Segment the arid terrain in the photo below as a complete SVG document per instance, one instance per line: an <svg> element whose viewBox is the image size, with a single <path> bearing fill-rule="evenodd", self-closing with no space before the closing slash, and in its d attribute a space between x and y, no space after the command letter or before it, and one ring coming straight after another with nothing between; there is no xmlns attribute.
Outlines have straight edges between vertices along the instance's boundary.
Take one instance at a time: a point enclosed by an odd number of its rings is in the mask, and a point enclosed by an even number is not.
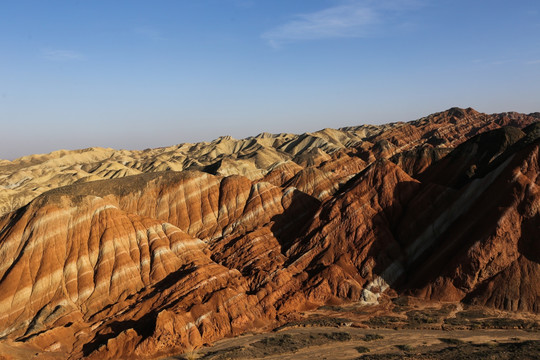
<svg viewBox="0 0 540 360"><path fill-rule="evenodd" d="M459 303L426 302L417 298L407 297L397 297L370 307L356 303L338 306L323 306L316 310L300 313L297 320L288 322L270 331L260 331L218 341L210 347L188 350L185 354L164 358L168 360L196 358L220 360L233 359L338 359L488 359L536 359L540 350L540 317L534 314L499 311L485 307L464 305Z"/></svg>
<svg viewBox="0 0 540 360"><path fill-rule="evenodd" d="M0 359L125 359L198 357L205 359L277 358L306 359L408 359L537 358L539 353L540 273L540 113L483 114L471 109L454 108L413 121L323 130L304 134L264 134L240 140L224 137L211 142L135 151L94 148L29 156L0 164Z"/></svg>

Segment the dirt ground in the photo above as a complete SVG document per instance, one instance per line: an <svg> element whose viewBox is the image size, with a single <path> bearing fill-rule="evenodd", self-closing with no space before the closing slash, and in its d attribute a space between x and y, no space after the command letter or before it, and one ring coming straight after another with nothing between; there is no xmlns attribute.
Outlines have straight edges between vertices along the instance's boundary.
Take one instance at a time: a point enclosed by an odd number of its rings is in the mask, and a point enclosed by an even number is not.
<svg viewBox="0 0 540 360"><path fill-rule="evenodd" d="M523 344L527 341L532 341L533 346L530 351L531 359L540 358L540 334L536 332L529 332L522 330L500 330L496 329L486 330L425 330L403 329L395 330L322 327L318 328L293 328L272 333L242 336L217 342L214 346L196 351L191 354L182 355L168 359L186 359L190 356L200 359L216 360L237 359L295 359L299 360L330 359L340 360L365 358L370 359L416 358L420 355L432 355L445 349L461 349L459 353L467 353L475 358L488 358L485 351L496 353L512 350L507 345L519 343ZM447 359L459 358L456 353L449 351ZM474 357L474 352L481 352L482 357ZM396 357L380 356L394 354ZM443 358L440 356L431 358Z"/></svg>
<svg viewBox="0 0 540 360"><path fill-rule="evenodd" d="M505 312L455 303L425 303L409 298L398 298L376 307L368 307L351 304L340 306L328 306L303 314L297 319L285 323L269 332L248 334L219 341L209 347L202 348L185 354L167 358L167 360L184 359L219 360L254 359L336 360L355 359L374 360L407 359L540 359L540 320L537 315Z"/></svg>

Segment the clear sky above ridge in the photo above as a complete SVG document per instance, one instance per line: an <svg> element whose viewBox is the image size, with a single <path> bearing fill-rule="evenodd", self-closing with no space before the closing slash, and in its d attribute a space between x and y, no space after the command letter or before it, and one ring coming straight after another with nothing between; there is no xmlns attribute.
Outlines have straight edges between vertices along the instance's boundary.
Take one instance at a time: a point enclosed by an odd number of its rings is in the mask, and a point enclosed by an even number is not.
<svg viewBox="0 0 540 360"><path fill-rule="evenodd" d="M540 0L146 0L87 0L2 0L0 4L0 115L1 127L0 158L7 159L64 148L73 149L95 146L136 149L211 140L223 134L240 138L264 132L305 132L330 127L412 120L453 106L472 107L486 113L509 111L529 112L540 111Z"/></svg>

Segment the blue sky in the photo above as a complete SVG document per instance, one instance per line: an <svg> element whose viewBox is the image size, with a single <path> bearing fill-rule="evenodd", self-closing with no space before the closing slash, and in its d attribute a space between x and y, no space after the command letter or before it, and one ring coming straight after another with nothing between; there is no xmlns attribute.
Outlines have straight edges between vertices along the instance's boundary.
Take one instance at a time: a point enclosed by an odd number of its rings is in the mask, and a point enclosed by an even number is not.
<svg viewBox="0 0 540 360"><path fill-rule="evenodd" d="M103 1L3 0L0 4L0 118L2 125L0 158L9 159L29 154L94 146L135 149L209 140L225 134L240 138L266 131L299 133L329 127L411 120L454 106L471 107L486 113L508 111L531 112L540 110L540 1L534 0L203 0Z"/></svg>

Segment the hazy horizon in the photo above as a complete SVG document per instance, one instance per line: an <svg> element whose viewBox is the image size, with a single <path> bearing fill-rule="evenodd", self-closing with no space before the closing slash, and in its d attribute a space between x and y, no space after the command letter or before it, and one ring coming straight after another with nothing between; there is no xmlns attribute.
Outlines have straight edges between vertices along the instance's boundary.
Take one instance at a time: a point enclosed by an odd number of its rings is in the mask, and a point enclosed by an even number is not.
<svg viewBox="0 0 540 360"><path fill-rule="evenodd" d="M80 2L79 1L5 1L0 8L0 117L3 127L3 140L0 146L0 159L13 159L31 154L91 147L110 147L118 149L141 149L212 140L224 135L242 138L264 132L304 133L329 128L412 120L453 107L471 107L486 114L513 111L528 113L540 111L540 4L536 1L502 1L367 0L259 1L241 0Z"/></svg>
<svg viewBox="0 0 540 360"><path fill-rule="evenodd" d="M26 156L47 154L57 151L62 151L64 150L69 151L84 150L90 148L111 148L115 150L140 151L149 148L162 148L189 143L211 142L218 139L220 137L230 136L235 139L240 140L251 137L254 137L262 133L269 133L273 134L284 133L298 134L315 132L330 127L323 127L319 128L315 128L298 131L276 131L272 132L263 130L256 133L252 133L245 135L236 136L226 133L220 134L210 138L204 137L200 139L196 139L193 141L183 141L167 144L157 144L154 146L138 147L134 148L109 146L105 144L103 145L91 145L82 147L60 148L52 148L49 150L41 152L35 152L24 154L11 158L0 158L0 160L7 160L12 161ZM377 125L386 124L394 122L405 122L417 120L425 116L431 115L432 113L425 114L412 119L402 120L397 120L385 121L376 123L372 122L364 122L356 124L348 124L331 127L336 129L362 125ZM447 108L436 112L446 111L451 108ZM468 106L456 106L460 108L468 108ZM491 114L482 111L478 111L482 113ZM511 112L511 110L503 112Z"/></svg>

